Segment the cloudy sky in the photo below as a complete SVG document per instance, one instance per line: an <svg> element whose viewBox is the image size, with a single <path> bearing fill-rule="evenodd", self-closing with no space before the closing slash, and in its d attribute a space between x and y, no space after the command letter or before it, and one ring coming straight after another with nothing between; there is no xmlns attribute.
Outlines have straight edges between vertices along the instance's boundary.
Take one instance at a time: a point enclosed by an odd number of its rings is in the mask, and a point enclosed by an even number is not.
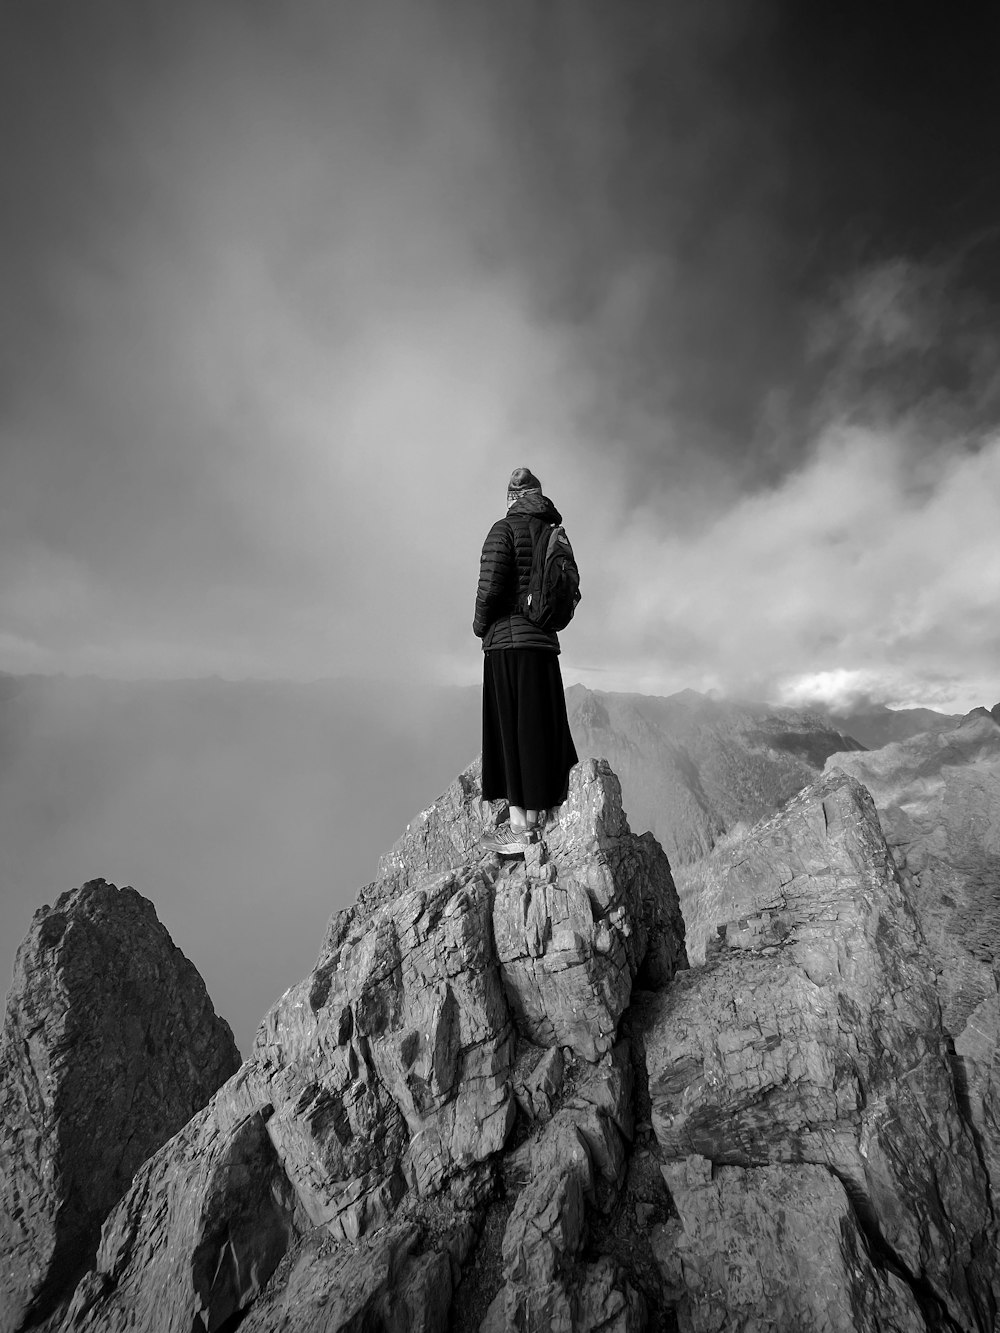
<svg viewBox="0 0 1000 1333"><path fill-rule="evenodd" d="M531 465L563 513L582 568L584 602L564 641L564 677L597 687L665 692L688 686L793 700L861 694L958 711L1000 698L1000 377L996 313L1000 290L1000 35L965 6L935 23L894 23L888 6L743 0L396 0L6 1L0 13L0 670L164 676L422 675L469 682L481 669L470 627L479 548L515 465Z"/></svg>

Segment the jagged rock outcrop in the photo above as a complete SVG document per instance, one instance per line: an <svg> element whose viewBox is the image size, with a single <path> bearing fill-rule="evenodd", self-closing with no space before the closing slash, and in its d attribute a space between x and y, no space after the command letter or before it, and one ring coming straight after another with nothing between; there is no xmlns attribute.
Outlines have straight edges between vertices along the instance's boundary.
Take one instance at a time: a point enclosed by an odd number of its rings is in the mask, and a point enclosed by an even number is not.
<svg viewBox="0 0 1000 1333"><path fill-rule="evenodd" d="M124 1193L141 1162L181 1128L240 1064L230 1027L216 1015L198 971L171 940L150 903L133 890L95 880L65 894L37 912L17 955L0 1048L0 1330L7 1333L53 1316L95 1254L102 1221Z"/></svg>
<svg viewBox="0 0 1000 1333"><path fill-rule="evenodd" d="M827 767L852 774L866 784L878 807L882 828L915 908L935 970L945 1029L954 1041L956 1070L989 1175L996 1207L1000 1200L1000 811L1000 718L981 708L972 711L956 726L864 754L833 755Z"/></svg>
<svg viewBox="0 0 1000 1333"><path fill-rule="evenodd" d="M678 975L670 989L647 999L635 1022L643 1033L653 1124L681 1225L664 1263L686 1293L679 1306L681 1329L740 1328L992 1329L994 1240L987 1183L970 1127L960 1109L927 946L881 833L876 809L863 786L835 773L801 793L786 809L706 860L702 882L718 929L703 966ZM816 1307L818 1292L837 1315L823 1323Z"/></svg>
<svg viewBox="0 0 1000 1333"><path fill-rule="evenodd" d="M464 773L436 804L414 821L355 906L332 919L314 971L282 997L261 1026L251 1057L204 1110L145 1164L105 1226L95 1268L79 1285L64 1329L108 1333L124 1328L159 1333L218 1327L255 1304L247 1328L348 1328L380 1320L383 1327L439 1329L475 1237L498 1193L495 1165L515 1126L519 1093L535 1115L552 1113L545 1133L585 1143L590 1167L580 1174L554 1164L569 1197L612 1198L621 1170L630 1118L628 1055L616 1046L617 1029L636 979L664 986L685 962L681 916L667 861L652 839L633 836L622 811L619 784L605 763L588 760L574 769L569 797L542 848L513 863L479 851L479 839L502 812L480 801L477 769ZM545 1227L526 1218L520 1241L503 1243L513 1327L533 1327L534 1294ZM565 1293L577 1314L640 1308L640 1299L609 1261L582 1265ZM559 1049L544 1070L518 1075L526 1050ZM559 1061L582 1073L566 1083ZM565 1254L574 1256L580 1239L569 1234Z"/></svg>
<svg viewBox="0 0 1000 1333"><path fill-rule="evenodd" d="M331 919L313 972L284 995L262 1024L251 1057L192 1120L140 1168L129 1191L106 1221L95 1267L79 1284L61 1333L182 1333L240 1327L251 1333L330 1333L362 1329L462 1333L661 1329L889 1333L989 1333L996 1317L996 1237L986 1174L941 1016L930 953L864 787L834 773L704 862L706 963L687 971L679 907L666 858L652 838L632 835L608 764L587 760L573 771L569 799L540 847L515 862L480 852L479 838L504 811L481 802L475 765L411 824L352 908ZM980 1060L995 1036L985 1019L975 1031ZM996 1115L996 1082L981 1085L982 1105Z"/></svg>
<svg viewBox="0 0 1000 1333"><path fill-rule="evenodd" d="M976 709L952 729L922 735L866 753L837 754L828 761L828 769L849 773L867 786L878 808L884 835L905 878L934 961L946 1027L957 1038L975 1007L996 995L995 967L1000 966L1000 724L984 709Z"/></svg>
<svg viewBox="0 0 1000 1333"><path fill-rule="evenodd" d="M567 799L545 834L546 863L541 865L534 849L526 855L524 873L505 873L496 880L492 922L505 985L527 1036L542 1043L579 1047L589 1058L609 1048L635 974L640 985L666 985L683 955L684 928L668 862L652 834L632 835L622 807L620 785L605 760L585 760L575 771ZM401 839L380 861L376 881L360 894L360 907L368 907L419 882L421 878L478 857L477 842L507 811L480 801L481 780L478 760L429 808L412 821Z"/></svg>
<svg viewBox="0 0 1000 1333"><path fill-rule="evenodd" d="M284 1253L295 1228L306 1223L265 1127L271 1111L244 1065L181 1131L141 1166L128 1193L104 1223L96 1266L79 1283L62 1328L101 1330L138 1327L162 1333L217 1328L226 1315L252 1301Z"/></svg>

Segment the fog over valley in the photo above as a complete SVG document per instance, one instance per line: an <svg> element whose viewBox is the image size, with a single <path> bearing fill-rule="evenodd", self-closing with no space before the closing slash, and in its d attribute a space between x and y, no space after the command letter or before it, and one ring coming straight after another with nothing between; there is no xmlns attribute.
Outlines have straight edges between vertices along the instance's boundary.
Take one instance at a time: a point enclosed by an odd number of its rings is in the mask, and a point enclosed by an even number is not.
<svg viewBox="0 0 1000 1333"><path fill-rule="evenodd" d="M132 885L152 901L172 937L205 975L213 999L245 1050L265 1009L313 964L317 941L332 911L347 906L373 874L378 856L476 753L479 699L459 689L416 696L356 684L305 686L213 681L133 684L94 680L5 680L0 695L0 962L6 987L15 949L37 907L92 877Z"/></svg>

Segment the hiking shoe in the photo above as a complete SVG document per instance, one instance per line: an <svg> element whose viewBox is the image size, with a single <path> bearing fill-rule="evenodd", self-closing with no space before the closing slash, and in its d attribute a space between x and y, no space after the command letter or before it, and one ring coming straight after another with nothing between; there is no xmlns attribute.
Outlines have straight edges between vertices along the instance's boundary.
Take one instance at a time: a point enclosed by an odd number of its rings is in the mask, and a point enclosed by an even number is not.
<svg viewBox="0 0 1000 1333"><path fill-rule="evenodd" d="M537 834L535 830L516 830L509 824L504 824L497 827L491 836L484 837L479 844L485 850L496 852L501 855L520 855L537 840Z"/></svg>

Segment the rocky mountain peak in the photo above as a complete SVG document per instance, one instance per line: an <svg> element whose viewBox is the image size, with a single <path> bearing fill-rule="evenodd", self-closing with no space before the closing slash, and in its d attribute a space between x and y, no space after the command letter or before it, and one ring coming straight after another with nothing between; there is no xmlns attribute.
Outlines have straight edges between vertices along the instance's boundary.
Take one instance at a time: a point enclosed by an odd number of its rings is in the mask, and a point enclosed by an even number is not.
<svg viewBox="0 0 1000 1333"><path fill-rule="evenodd" d="M703 865L694 936L711 925L704 965L679 976L668 990L644 1000L640 1011L653 1121L678 1219L658 1236L682 1286L681 1328L989 1329L993 1315L995 1267L980 1248L992 1234L991 1183L982 1166L980 1135L965 1111L941 1019L934 968L917 915L893 864L871 796L853 777L833 772L801 792L783 810L713 852Z"/></svg>
<svg viewBox="0 0 1000 1333"><path fill-rule="evenodd" d="M833 755L828 764L830 771L849 773L863 782L877 804L882 829L910 901L920 921L942 1011L942 1023L948 1041L953 1043L956 1074L991 1180L1000 1181L1000 1017L1000 765L1000 720L985 709L975 709L948 729L918 735L871 753Z"/></svg>
<svg viewBox="0 0 1000 1333"><path fill-rule="evenodd" d="M94 1261L101 1223L128 1187L138 1166L188 1121L240 1064L230 1027L216 1015L197 970L171 940L150 903L134 890L94 879L37 911L17 954L0 1047L0 1328L6 1333L48 1315L72 1289L74 1277Z"/></svg>
<svg viewBox="0 0 1000 1333"><path fill-rule="evenodd" d="M355 906L332 919L313 972L284 995L263 1021L251 1056L201 1113L140 1168L132 1188L106 1221L94 1270L80 1282L65 1330L216 1327L250 1307L245 1328L275 1328L279 1310L295 1310L295 1328L307 1328L332 1301L347 1323L381 1309L407 1285L408 1327L444 1327L432 1312L446 1309L485 1213L500 1190L498 1171L520 1118L547 1116L564 1085L574 1088L569 1123L559 1122L581 1161L604 1163L576 1179L578 1247L584 1194L611 1189L625 1155L623 1132L631 1133L631 1065L618 1033L635 982L664 986L685 962L682 921L666 858L653 839L630 831L617 779L604 761L587 760L574 770L568 799L540 845L515 862L481 852L479 840L505 812L481 801L475 765L411 823ZM585 1275L591 1302L638 1301L618 1266L606 1264ZM535 1269L510 1258L511 1308L528 1300ZM526 1234L518 1255L528 1249L538 1221L525 1217Z"/></svg>
<svg viewBox="0 0 1000 1333"><path fill-rule="evenodd" d="M960 1056L943 1021L933 950L867 790L851 775L832 770L754 827L735 830L705 858L698 908L688 905L692 940L704 961L688 969L684 927L668 862L654 837L631 832L617 778L604 760L584 760L573 772L568 800L524 859L498 859L479 844L506 811L482 800L476 764L407 826L353 906L331 918L314 969L267 1013L248 1059L189 1121L138 1168L130 1188L105 1220L97 1253L59 1326L61 1333L166 1333L240 1328L242 1333L330 1333L367 1328L406 1333L644 1330L794 1329L860 1333L992 1330L999 1299L993 1193L998 1140L989 1059L997 1036L984 1017L977 1046Z"/></svg>

